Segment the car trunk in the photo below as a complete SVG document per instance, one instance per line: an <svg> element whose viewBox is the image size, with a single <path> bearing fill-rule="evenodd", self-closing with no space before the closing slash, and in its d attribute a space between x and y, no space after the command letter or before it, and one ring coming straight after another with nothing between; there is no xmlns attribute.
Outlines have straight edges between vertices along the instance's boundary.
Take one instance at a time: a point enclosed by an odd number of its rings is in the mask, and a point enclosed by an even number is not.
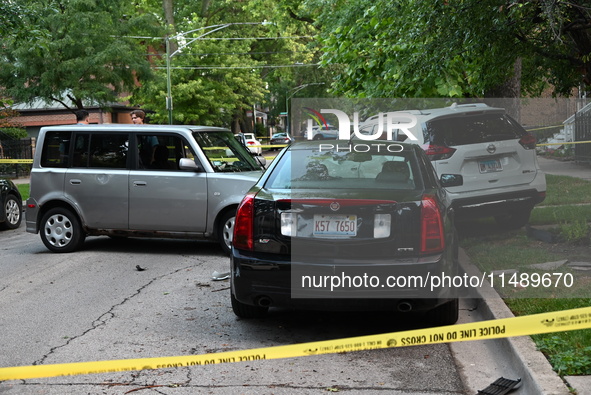
<svg viewBox="0 0 591 395"><path fill-rule="evenodd" d="M526 150L513 140L486 142L475 144L456 146L457 151L453 154L453 159L434 161L433 163L438 174L461 174L463 178L463 186L447 188L452 192L469 189L470 191L509 187L513 185L526 184L533 181L537 173L534 150ZM452 160L459 156L463 161ZM518 149L526 152L518 153Z"/></svg>
<svg viewBox="0 0 591 395"><path fill-rule="evenodd" d="M340 198L333 198L330 193L300 190L295 194L260 190L255 201L254 236L254 251L284 254L291 254L293 259L312 257L317 261L335 260L376 259L417 255L421 245L421 207L422 191L391 191L377 193L368 191L359 197L359 191L339 192Z"/></svg>

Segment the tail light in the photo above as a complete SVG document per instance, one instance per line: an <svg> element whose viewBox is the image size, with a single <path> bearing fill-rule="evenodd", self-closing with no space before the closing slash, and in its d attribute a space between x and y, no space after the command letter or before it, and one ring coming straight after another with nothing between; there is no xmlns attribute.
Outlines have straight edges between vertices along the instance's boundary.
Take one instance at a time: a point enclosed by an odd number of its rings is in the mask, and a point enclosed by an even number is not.
<svg viewBox="0 0 591 395"><path fill-rule="evenodd" d="M238 249L252 251L254 244L253 240L254 234L254 204L256 193L248 193L243 199L238 207L235 219L233 238L232 245Z"/></svg>
<svg viewBox="0 0 591 395"><path fill-rule="evenodd" d="M424 196L422 200L421 217L421 253L425 254L443 252L445 245L442 218L437 202L433 196Z"/></svg>
<svg viewBox="0 0 591 395"><path fill-rule="evenodd" d="M531 149L535 149L536 145L536 139L534 135L527 133L529 134L526 134L520 138L519 142L524 148L529 150Z"/></svg>
<svg viewBox="0 0 591 395"><path fill-rule="evenodd" d="M421 146L421 147L425 152L431 161L448 159L455 153L456 149L444 146L428 143Z"/></svg>
<svg viewBox="0 0 591 395"><path fill-rule="evenodd" d="M256 144L252 141L247 141L247 144L250 145L254 145Z"/></svg>

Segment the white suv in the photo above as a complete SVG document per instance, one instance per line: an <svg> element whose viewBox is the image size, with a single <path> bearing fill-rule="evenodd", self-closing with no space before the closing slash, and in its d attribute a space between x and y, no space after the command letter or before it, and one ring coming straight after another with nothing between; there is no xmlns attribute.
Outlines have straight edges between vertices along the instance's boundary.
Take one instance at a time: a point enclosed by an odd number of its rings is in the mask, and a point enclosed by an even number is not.
<svg viewBox="0 0 591 395"><path fill-rule="evenodd" d="M528 221L533 207L544 200L546 191L545 175L538 166L535 149L536 143L535 137L527 132L520 124L507 115L505 109L490 107L483 103L455 105L443 108L397 112L403 115L411 115L416 118L416 125L408 129L416 138L430 159L440 178L453 200L457 219L493 216L499 224L508 229L524 226ZM374 134L378 126L376 117L371 117L360 128L361 133ZM410 141L405 134L394 130L393 139Z"/></svg>

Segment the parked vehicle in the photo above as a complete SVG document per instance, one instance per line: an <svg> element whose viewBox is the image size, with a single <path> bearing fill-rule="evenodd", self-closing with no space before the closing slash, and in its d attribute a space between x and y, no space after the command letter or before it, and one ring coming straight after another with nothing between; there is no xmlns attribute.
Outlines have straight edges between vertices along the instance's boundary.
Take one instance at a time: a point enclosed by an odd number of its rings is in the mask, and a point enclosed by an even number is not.
<svg viewBox="0 0 591 395"><path fill-rule="evenodd" d="M304 277L311 276L313 281L344 276L377 278L383 285L388 275L403 278L436 276L442 274L455 275L459 269L457 259L458 244L449 196L438 180L435 171L423 150L417 145L402 143L374 144L358 141L315 141L295 142L281 152L255 186L246 194L237 211L231 257L231 302L234 313L243 318L264 316L270 307L282 307L324 310L371 310L428 312L434 324L453 324L458 318L458 300L452 289L442 287L429 291L416 284L396 287L346 287L335 289L324 286L304 286Z"/></svg>
<svg viewBox="0 0 591 395"><path fill-rule="evenodd" d="M258 155L260 155L262 152L261 142L260 141L256 139L256 137L254 133L241 133L236 135L237 137L241 137L243 138L243 142L251 153Z"/></svg>
<svg viewBox="0 0 591 395"><path fill-rule="evenodd" d="M277 133L273 134L270 140L270 145L273 146L289 145L293 142L293 138L287 133L285 132L279 132L281 133ZM282 148L283 147L271 147L270 150L278 150Z"/></svg>
<svg viewBox="0 0 591 395"><path fill-rule="evenodd" d="M39 234L45 246L53 252L71 252L80 248L86 236L194 238L217 239L226 253L230 250L236 207L244 195L262 174L261 166L228 129L202 126L112 125L76 125L43 127L40 132L30 180L30 197L27 201L26 231Z"/></svg>
<svg viewBox="0 0 591 395"><path fill-rule="evenodd" d="M536 139L501 108L490 107L483 103L455 105L443 108L397 112L415 117L416 125L407 129L419 140L411 141L401 129L394 129L392 139L399 141L415 142L424 149L439 175L453 181L449 183L447 190L452 199L457 218L472 218L493 216L500 225L509 229L523 227L528 221L533 207L545 199L546 187L545 175L538 166L536 155ZM375 115L360 128L363 134L376 134L380 122Z"/></svg>
<svg viewBox="0 0 591 395"><path fill-rule="evenodd" d="M305 130L303 134L307 140L319 140L336 139L338 138L339 130L335 127L331 125L319 126L318 125L311 128L311 134L312 138L309 138L308 135L310 132L309 130Z"/></svg>
<svg viewBox="0 0 591 395"><path fill-rule="evenodd" d="M16 185L10 179L0 179L0 207L2 208L0 211L0 229L15 229L19 227L22 220L22 197Z"/></svg>

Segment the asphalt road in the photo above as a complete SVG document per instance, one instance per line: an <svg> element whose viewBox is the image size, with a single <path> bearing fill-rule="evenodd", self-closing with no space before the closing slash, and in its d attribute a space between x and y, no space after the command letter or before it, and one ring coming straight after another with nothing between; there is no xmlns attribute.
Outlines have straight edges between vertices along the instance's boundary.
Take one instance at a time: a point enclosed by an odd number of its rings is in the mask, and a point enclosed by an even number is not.
<svg viewBox="0 0 591 395"><path fill-rule="evenodd" d="M16 230L0 232L0 367L199 354L246 349L398 331L421 327L421 318L378 314L334 314L272 310L267 318L258 320L240 320L232 313L229 301L229 281L211 281L212 272L228 270L229 260L215 243L143 239L113 240L106 237L87 239L84 251L68 254L51 254L41 243L39 236L26 233L23 226ZM274 360L39 379L7 381L0 383L0 394L123 394L131 391L143 394L314 394L338 391L359 394L466 394L449 344L431 345ZM147 270L137 271L137 265Z"/></svg>

